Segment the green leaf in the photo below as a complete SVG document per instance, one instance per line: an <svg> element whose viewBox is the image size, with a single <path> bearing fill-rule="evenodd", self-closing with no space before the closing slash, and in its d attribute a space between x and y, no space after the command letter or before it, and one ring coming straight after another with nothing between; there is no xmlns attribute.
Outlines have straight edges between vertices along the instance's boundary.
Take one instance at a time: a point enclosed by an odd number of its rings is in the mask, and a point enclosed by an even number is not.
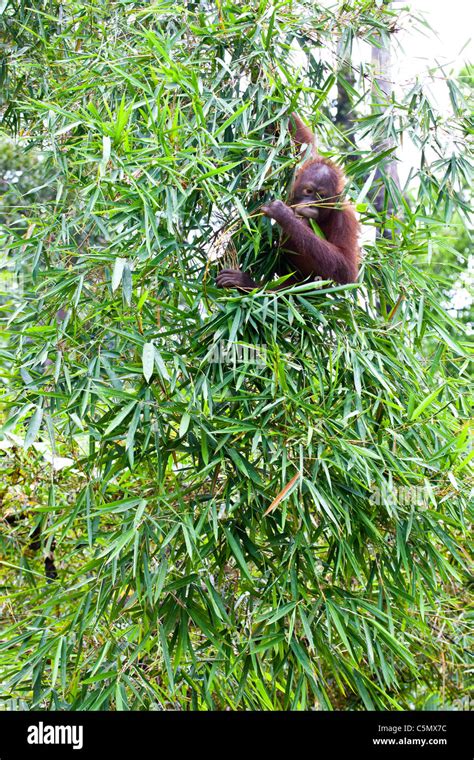
<svg viewBox="0 0 474 760"><path fill-rule="evenodd" d="M428 395L412 412L410 417L410 421L416 420L432 403L443 389L445 387L444 385L437 388Z"/></svg>
<svg viewBox="0 0 474 760"><path fill-rule="evenodd" d="M117 257L115 260L113 272L112 277L112 291L115 292L115 291L121 283L124 270L127 260L123 258Z"/></svg>
<svg viewBox="0 0 474 760"><path fill-rule="evenodd" d="M131 411L136 405L137 401L132 401L123 408L111 421L108 425L104 432L104 438L108 435L126 418Z"/></svg>
<svg viewBox="0 0 474 760"><path fill-rule="evenodd" d="M148 342L144 344L142 352L142 360L143 374L147 382L149 382L153 374L154 369L155 355L155 348L153 342Z"/></svg>
<svg viewBox="0 0 474 760"><path fill-rule="evenodd" d="M181 420L178 433L179 437L183 437L186 433L189 427L190 422L191 418L189 414L185 413L182 417Z"/></svg>
<svg viewBox="0 0 474 760"><path fill-rule="evenodd" d="M33 443L36 439L41 426L43 415L43 410L39 405L35 411L30 420L25 437L23 445L26 451Z"/></svg>
<svg viewBox="0 0 474 760"><path fill-rule="evenodd" d="M240 547L237 541L234 537L230 529L224 526L224 530L232 552L238 564L243 572L246 578L253 583L253 579L251 575L246 562L243 555Z"/></svg>

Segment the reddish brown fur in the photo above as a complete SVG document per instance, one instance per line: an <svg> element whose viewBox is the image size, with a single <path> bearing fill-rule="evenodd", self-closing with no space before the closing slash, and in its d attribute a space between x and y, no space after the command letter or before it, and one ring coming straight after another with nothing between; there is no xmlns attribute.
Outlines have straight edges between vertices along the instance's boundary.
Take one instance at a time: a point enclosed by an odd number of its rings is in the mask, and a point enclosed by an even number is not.
<svg viewBox="0 0 474 760"><path fill-rule="evenodd" d="M299 188L305 184L306 179L312 180L319 167L325 166L330 174L324 181L327 192L328 200L326 204L327 208L322 208L319 213L318 224L325 237L327 242L338 248L343 255L347 266L347 276L335 281L346 280L350 282L357 280L359 257L359 249L358 242L359 224L353 206L346 201L340 200L344 190L345 180L342 170L330 160L318 156L315 158L307 160L297 172L290 193L290 203L294 200L298 193ZM331 251L328 249L324 252L331 257Z"/></svg>
<svg viewBox="0 0 474 760"><path fill-rule="evenodd" d="M318 277L344 284L356 281L358 273L359 250L357 241L359 226L353 206L341 198L344 190L344 176L340 168L317 154L314 136L297 115L293 113L290 128L294 142L299 146L303 144L311 145L313 158L308 159L297 172L290 193L289 206L278 200L262 205L263 213L277 222L282 229L281 249L283 259L293 274L282 287L301 281ZM224 270L217 276L217 286L222 287L236 287L246 290L258 287L247 273L236 270ZM310 219L316 220L324 239L315 234L310 223Z"/></svg>
<svg viewBox="0 0 474 760"><path fill-rule="evenodd" d="M315 156L317 153L314 134L311 131L304 123L297 114L293 112L290 117L289 126L290 133L295 144L300 147L304 144L312 146L312 152Z"/></svg>

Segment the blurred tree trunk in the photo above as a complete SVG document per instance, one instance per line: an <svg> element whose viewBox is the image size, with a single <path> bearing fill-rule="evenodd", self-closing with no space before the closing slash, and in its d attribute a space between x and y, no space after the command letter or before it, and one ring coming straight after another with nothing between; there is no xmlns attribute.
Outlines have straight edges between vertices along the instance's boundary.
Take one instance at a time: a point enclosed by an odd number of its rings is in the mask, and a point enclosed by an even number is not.
<svg viewBox="0 0 474 760"><path fill-rule="evenodd" d="M374 111L382 113L383 109L390 106L393 93L393 83L391 77L391 54L390 37L379 35L379 45L372 45L372 59L373 77L372 90ZM378 213L384 212L385 218L392 216L395 212L394 197L400 189L397 161L394 151L379 162L372 187L372 198L375 208ZM395 147L395 137L388 136L383 138L376 137L372 144L374 153L383 153ZM391 231L382 224L382 236L391 238ZM390 1L385 4L390 6Z"/></svg>
<svg viewBox="0 0 474 760"><path fill-rule="evenodd" d="M355 85L355 75L351 63L350 54L347 50L342 38L338 45L339 67L339 73L337 85L337 109L335 121L336 125L340 128L344 135L353 139L355 128L355 118L353 105L347 89L341 82L341 77L353 89ZM348 155L348 159L353 160L355 156Z"/></svg>

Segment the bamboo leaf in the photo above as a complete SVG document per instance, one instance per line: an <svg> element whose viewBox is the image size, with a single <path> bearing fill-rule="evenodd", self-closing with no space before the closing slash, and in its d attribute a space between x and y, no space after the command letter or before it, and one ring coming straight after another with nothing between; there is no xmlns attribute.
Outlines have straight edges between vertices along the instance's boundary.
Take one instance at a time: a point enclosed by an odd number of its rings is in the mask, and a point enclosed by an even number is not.
<svg viewBox="0 0 474 760"><path fill-rule="evenodd" d="M263 516L266 516L278 506L281 502L290 492L292 488L295 484L301 477L301 473L297 472L289 482L275 498L265 512Z"/></svg>
<svg viewBox="0 0 474 760"><path fill-rule="evenodd" d="M142 351L142 360L143 374L147 382L149 382L153 374L154 369L155 357L155 348L153 343L149 342L144 344Z"/></svg>
<svg viewBox="0 0 474 760"><path fill-rule="evenodd" d="M30 419L24 441L23 445L26 451L33 443L36 439L41 426L42 421L43 417L43 410L39 405Z"/></svg>

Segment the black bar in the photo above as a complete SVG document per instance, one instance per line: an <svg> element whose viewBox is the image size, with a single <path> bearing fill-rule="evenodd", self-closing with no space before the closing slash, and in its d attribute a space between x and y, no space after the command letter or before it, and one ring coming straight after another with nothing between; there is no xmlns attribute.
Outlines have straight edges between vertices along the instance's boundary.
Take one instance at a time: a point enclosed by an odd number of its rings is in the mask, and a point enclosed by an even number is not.
<svg viewBox="0 0 474 760"><path fill-rule="evenodd" d="M359 754L371 758L448 758L452 760L473 760L472 717L468 711L384 712L48 712L0 712L0 760L16 760L23 757L52 758L99 758L103 760L127 758L138 760L164 756L180 758L187 752L192 759L197 754L221 755L229 751L240 754L246 760L248 755L278 753L292 752L290 760L297 760L295 752L303 758L352 758Z"/></svg>

